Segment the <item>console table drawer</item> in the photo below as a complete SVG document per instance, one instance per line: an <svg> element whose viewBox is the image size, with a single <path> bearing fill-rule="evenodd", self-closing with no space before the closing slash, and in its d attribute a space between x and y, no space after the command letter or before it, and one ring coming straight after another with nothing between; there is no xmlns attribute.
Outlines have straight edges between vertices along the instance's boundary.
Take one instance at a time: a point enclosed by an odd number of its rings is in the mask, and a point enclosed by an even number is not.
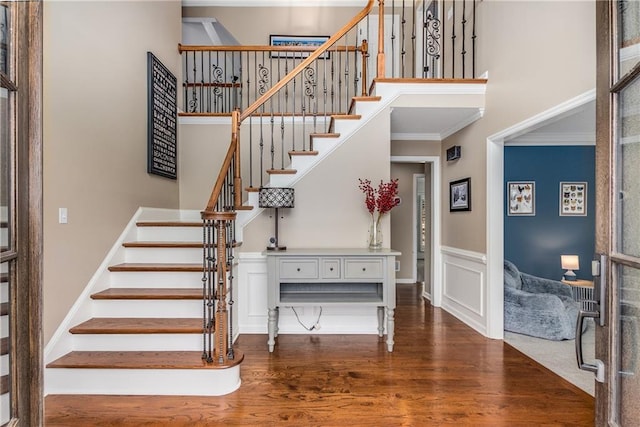
<svg viewBox="0 0 640 427"><path fill-rule="evenodd" d="M340 268L340 259L321 259L321 266L322 278L327 279L338 279L341 277Z"/></svg>
<svg viewBox="0 0 640 427"><path fill-rule="evenodd" d="M306 259L297 259L294 258L290 259L280 259L280 270L279 275L281 279L318 279L319 273L318 259L314 258Z"/></svg>
<svg viewBox="0 0 640 427"><path fill-rule="evenodd" d="M349 259L345 259L345 279L383 279L383 261L380 259L358 258L353 258Z"/></svg>

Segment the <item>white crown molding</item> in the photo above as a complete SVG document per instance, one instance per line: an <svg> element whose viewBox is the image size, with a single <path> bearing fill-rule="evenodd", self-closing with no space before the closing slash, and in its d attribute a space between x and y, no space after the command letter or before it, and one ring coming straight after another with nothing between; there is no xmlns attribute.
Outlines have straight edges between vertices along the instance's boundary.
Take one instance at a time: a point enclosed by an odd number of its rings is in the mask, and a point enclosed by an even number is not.
<svg viewBox="0 0 640 427"><path fill-rule="evenodd" d="M591 145L595 145L595 132L575 132L569 133L536 132L527 134L504 143L506 147L514 145L523 146L529 145L536 146L542 146Z"/></svg>
<svg viewBox="0 0 640 427"><path fill-rule="evenodd" d="M364 7L368 1L365 0L182 0L182 7Z"/></svg>
<svg viewBox="0 0 640 427"><path fill-rule="evenodd" d="M466 118L455 124L450 128L441 133L441 140L443 140L450 136L456 132L468 126L472 123L478 120L483 117L484 112L484 108L479 108L477 113L471 116Z"/></svg>
<svg viewBox="0 0 640 427"><path fill-rule="evenodd" d="M441 141L441 135L438 133L391 133L391 141Z"/></svg>

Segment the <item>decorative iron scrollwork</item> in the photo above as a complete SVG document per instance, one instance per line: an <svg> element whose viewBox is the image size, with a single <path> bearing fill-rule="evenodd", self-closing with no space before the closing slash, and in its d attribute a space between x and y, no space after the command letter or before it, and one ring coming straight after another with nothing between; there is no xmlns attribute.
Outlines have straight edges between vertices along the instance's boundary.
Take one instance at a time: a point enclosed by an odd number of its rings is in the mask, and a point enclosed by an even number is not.
<svg viewBox="0 0 640 427"><path fill-rule="evenodd" d="M259 85L258 92L261 96L262 95L268 90L269 80L270 82L269 75L270 73L268 68L259 63L258 67L258 71L259 79L258 81Z"/></svg>
<svg viewBox="0 0 640 427"><path fill-rule="evenodd" d="M439 19L435 17L431 11L427 11L425 23L426 43L426 47L425 51L427 55L439 60L440 54L440 36L441 23Z"/></svg>
<svg viewBox="0 0 640 427"><path fill-rule="evenodd" d="M316 74L314 69L310 67L306 67L303 72L304 76L305 91L305 95L310 98L314 100L316 93L316 88L317 84L316 79Z"/></svg>

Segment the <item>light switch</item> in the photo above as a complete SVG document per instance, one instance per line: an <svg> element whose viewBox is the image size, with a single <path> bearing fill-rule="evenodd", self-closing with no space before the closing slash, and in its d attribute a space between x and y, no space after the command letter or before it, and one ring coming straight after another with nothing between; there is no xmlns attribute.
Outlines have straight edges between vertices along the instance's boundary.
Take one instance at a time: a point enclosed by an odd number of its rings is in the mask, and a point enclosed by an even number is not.
<svg viewBox="0 0 640 427"><path fill-rule="evenodd" d="M69 221L68 220L67 208L59 208L59 223L61 224L65 224Z"/></svg>

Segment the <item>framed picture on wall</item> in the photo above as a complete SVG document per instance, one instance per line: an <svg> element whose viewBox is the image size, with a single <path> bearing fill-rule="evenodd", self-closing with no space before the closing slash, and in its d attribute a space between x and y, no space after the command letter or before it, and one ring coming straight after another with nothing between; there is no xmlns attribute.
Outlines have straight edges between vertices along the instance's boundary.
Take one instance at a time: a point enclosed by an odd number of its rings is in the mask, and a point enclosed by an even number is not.
<svg viewBox="0 0 640 427"><path fill-rule="evenodd" d="M521 181L519 182L508 182L507 185L508 207L508 216L535 216L535 181Z"/></svg>
<svg viewBox="0 0 640 427"><path fill-rule="evenodd" d="M450 212L461 211L471 211L471 183L470 178L465 178L459 180L450 182Z"/></svg>
<svg viewBox="0 0 640 427"><path fill-rule="evenodd" d="M587 182L560 182L559 216L587 216Z"/></svg>

